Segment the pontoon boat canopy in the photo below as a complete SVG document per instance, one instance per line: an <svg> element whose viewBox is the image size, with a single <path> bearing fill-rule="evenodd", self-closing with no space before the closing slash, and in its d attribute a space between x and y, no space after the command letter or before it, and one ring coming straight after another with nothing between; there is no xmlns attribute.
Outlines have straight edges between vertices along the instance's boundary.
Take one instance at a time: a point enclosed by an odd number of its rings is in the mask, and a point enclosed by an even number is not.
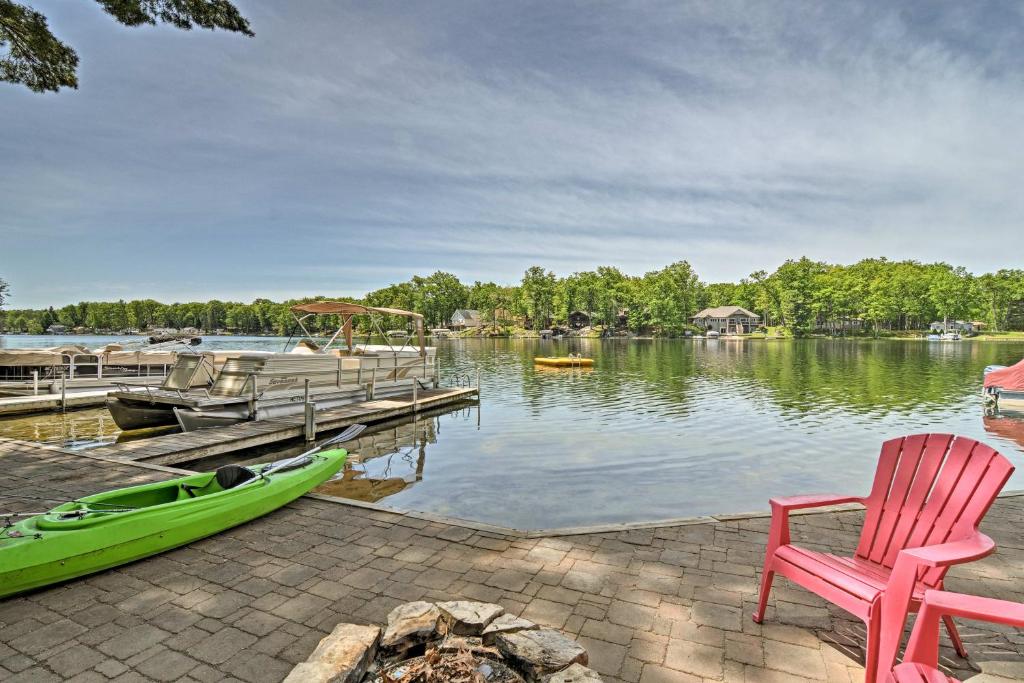
<svg viewBox="0 0 1024 683"><path fill-rule="evenodd" d="M423 318L422 314L398 309L374 307L369 307L349 302L316 301L292 306L291 311L297 313L307 313L319 315L329 315L333 314L352 315L375 313L416 318Z"/></svg>
<svg viewBox="0 0 1024 683"><path fill-rule="evenodd" d="M984 376L984 385L986 388L991 387L997 387L1004 390L1011 391L1024 391L1024 359L1015 365L990 372Z"/></svg>
<svg viewBox="0 0 1024 683"><path fill-rule="evenodd" d="M377 307L370 307L350 302L324 301L316 301L293 306L289 309L300 325L305 315L339 315L343 316L342 326L328 344L329 345L339 333L343 333L349 354L353 351L352 334L352 319L354 315L374 314L401 316L412 318L415 323L420 355L425 357L426 351L423 324L423 314L397 309Z"/></svg>

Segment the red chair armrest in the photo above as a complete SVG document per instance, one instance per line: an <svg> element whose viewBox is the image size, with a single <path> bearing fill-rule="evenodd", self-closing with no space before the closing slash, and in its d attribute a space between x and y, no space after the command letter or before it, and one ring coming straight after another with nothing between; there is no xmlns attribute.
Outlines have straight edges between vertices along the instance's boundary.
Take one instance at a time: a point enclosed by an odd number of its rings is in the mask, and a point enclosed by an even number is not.
<svg viewBox="0 0 1024 683"><path fill-rule="evenodd" d="M968 538L936 545L902 550L899 554L911 557L917 564L932 567L938 567L973 561L986 557L995 550L995 542L983 533L976 532Z"/></svg>
<svg viewBox="0 0 1024 683"><path fill-rule="evenodd" d="M1024 627L1024 604L928 589L925 593L917 620L912 631L905 653L904 662L922 664L933 668L937 666L939 641L938 636L940 619L946 615Z"/></svg>
<svg viewBox="0 0 1024 683"><path fill-rule="evenodd" d="M837 494L813 494L780 498L771 498L769 502L774 510L779 509L786 511L850 503L863 503L864 499L857 496L845 496Z"/></svg>
<svg viewBox="0 0 1024 683"><path fill-rule="evenodd" d="M1024 627L1024 604L995 599L936 590L927 590L925 596L923 604L929 605L939 614Z"/></svg>

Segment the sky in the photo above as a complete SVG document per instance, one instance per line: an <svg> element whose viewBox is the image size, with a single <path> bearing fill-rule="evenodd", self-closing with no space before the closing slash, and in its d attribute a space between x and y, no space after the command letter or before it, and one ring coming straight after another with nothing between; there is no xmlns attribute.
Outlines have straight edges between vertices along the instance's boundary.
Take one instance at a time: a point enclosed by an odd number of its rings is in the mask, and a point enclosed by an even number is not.
<svg viewBox="0 0 1024 683"><path fill-rule="evenodd" d="M686 258L705 281L735 280L800 255L845 264L868 256L950 261L976 272L1024 266L1024 4L1012 1L686 2L375 2L236 0L256 36L165 27L123 28L91 2L32 0L56 34L80 53L79 89L47 95L0 83L0 276L11 285L10 307L57 306L82 300L152 297L162 301L279 299L313 294L354 295L439 269L472 280L518 281L526 267L540 264L562 275L607 264L636 275Z"/></svg>

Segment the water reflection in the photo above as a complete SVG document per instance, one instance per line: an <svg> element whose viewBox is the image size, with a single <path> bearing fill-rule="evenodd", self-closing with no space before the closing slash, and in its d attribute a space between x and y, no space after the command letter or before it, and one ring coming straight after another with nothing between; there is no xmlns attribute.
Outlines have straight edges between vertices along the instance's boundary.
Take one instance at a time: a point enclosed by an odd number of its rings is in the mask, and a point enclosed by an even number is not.
<svg viewBox="0 0 1024 683"><path fill-rule="evenodd" d="M350 454L343 471L332 480L318 487L317 492L367 502L376 502L407 489L423 479L428 444L436 443L437 435L434 417L374 430L345 445Z"/></svg>
<svg viewBox="0 0 1024 683"><path fill-rule="evenodd" d="M1024 412L1014 411L999 411L986 414L983 418L985 432L1001 440L1012 442L1024 453Z"/></svg>
<svg viewBox="0 0 1024 683"><path fill-rule="evenodd" d="M66 413L52 412L41 414L9 417L0 420L0 438L18 439L71 448L85 448L114 443L118 438L120 431L107 410L103 408L72 411Z"/></svg>

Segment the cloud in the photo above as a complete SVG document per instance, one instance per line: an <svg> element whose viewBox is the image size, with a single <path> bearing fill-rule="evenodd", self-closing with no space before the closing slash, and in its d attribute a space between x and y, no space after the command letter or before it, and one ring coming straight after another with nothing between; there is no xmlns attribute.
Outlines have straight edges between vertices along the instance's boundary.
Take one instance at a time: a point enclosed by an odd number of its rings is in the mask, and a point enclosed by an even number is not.
<svg viewBox="0 0 1024 683"><path fill-rule="evenodd" d="M187 286L201 298L235 292L242 298L334 290L350 294L439 268L467 277L511 281L536 262L564 272L609 263L636 273L687 257L707 280L734 279L799 255L845 262L867 256L950 260L979 271L1011 265L1004 255L1020 248L1024 200L1016 186L1022 176L1024 93L1019 45L1024 15L1003 3L677 3L341 4L328 1L283 5L255 1L242 4L258 35L253 41L218 33L119 28L84 8L47 7L83 54L82 90L49 97L2 91L0 112L12 134L0 147L8 162L0 170L1 229L9 245L0 266L16 286L17 303L50 303L52 279L99 297L112 273L146 280L147 294L175 297ZM118 260L114 269L83 264L83 253L102 261L105 250Z"/></svg>

